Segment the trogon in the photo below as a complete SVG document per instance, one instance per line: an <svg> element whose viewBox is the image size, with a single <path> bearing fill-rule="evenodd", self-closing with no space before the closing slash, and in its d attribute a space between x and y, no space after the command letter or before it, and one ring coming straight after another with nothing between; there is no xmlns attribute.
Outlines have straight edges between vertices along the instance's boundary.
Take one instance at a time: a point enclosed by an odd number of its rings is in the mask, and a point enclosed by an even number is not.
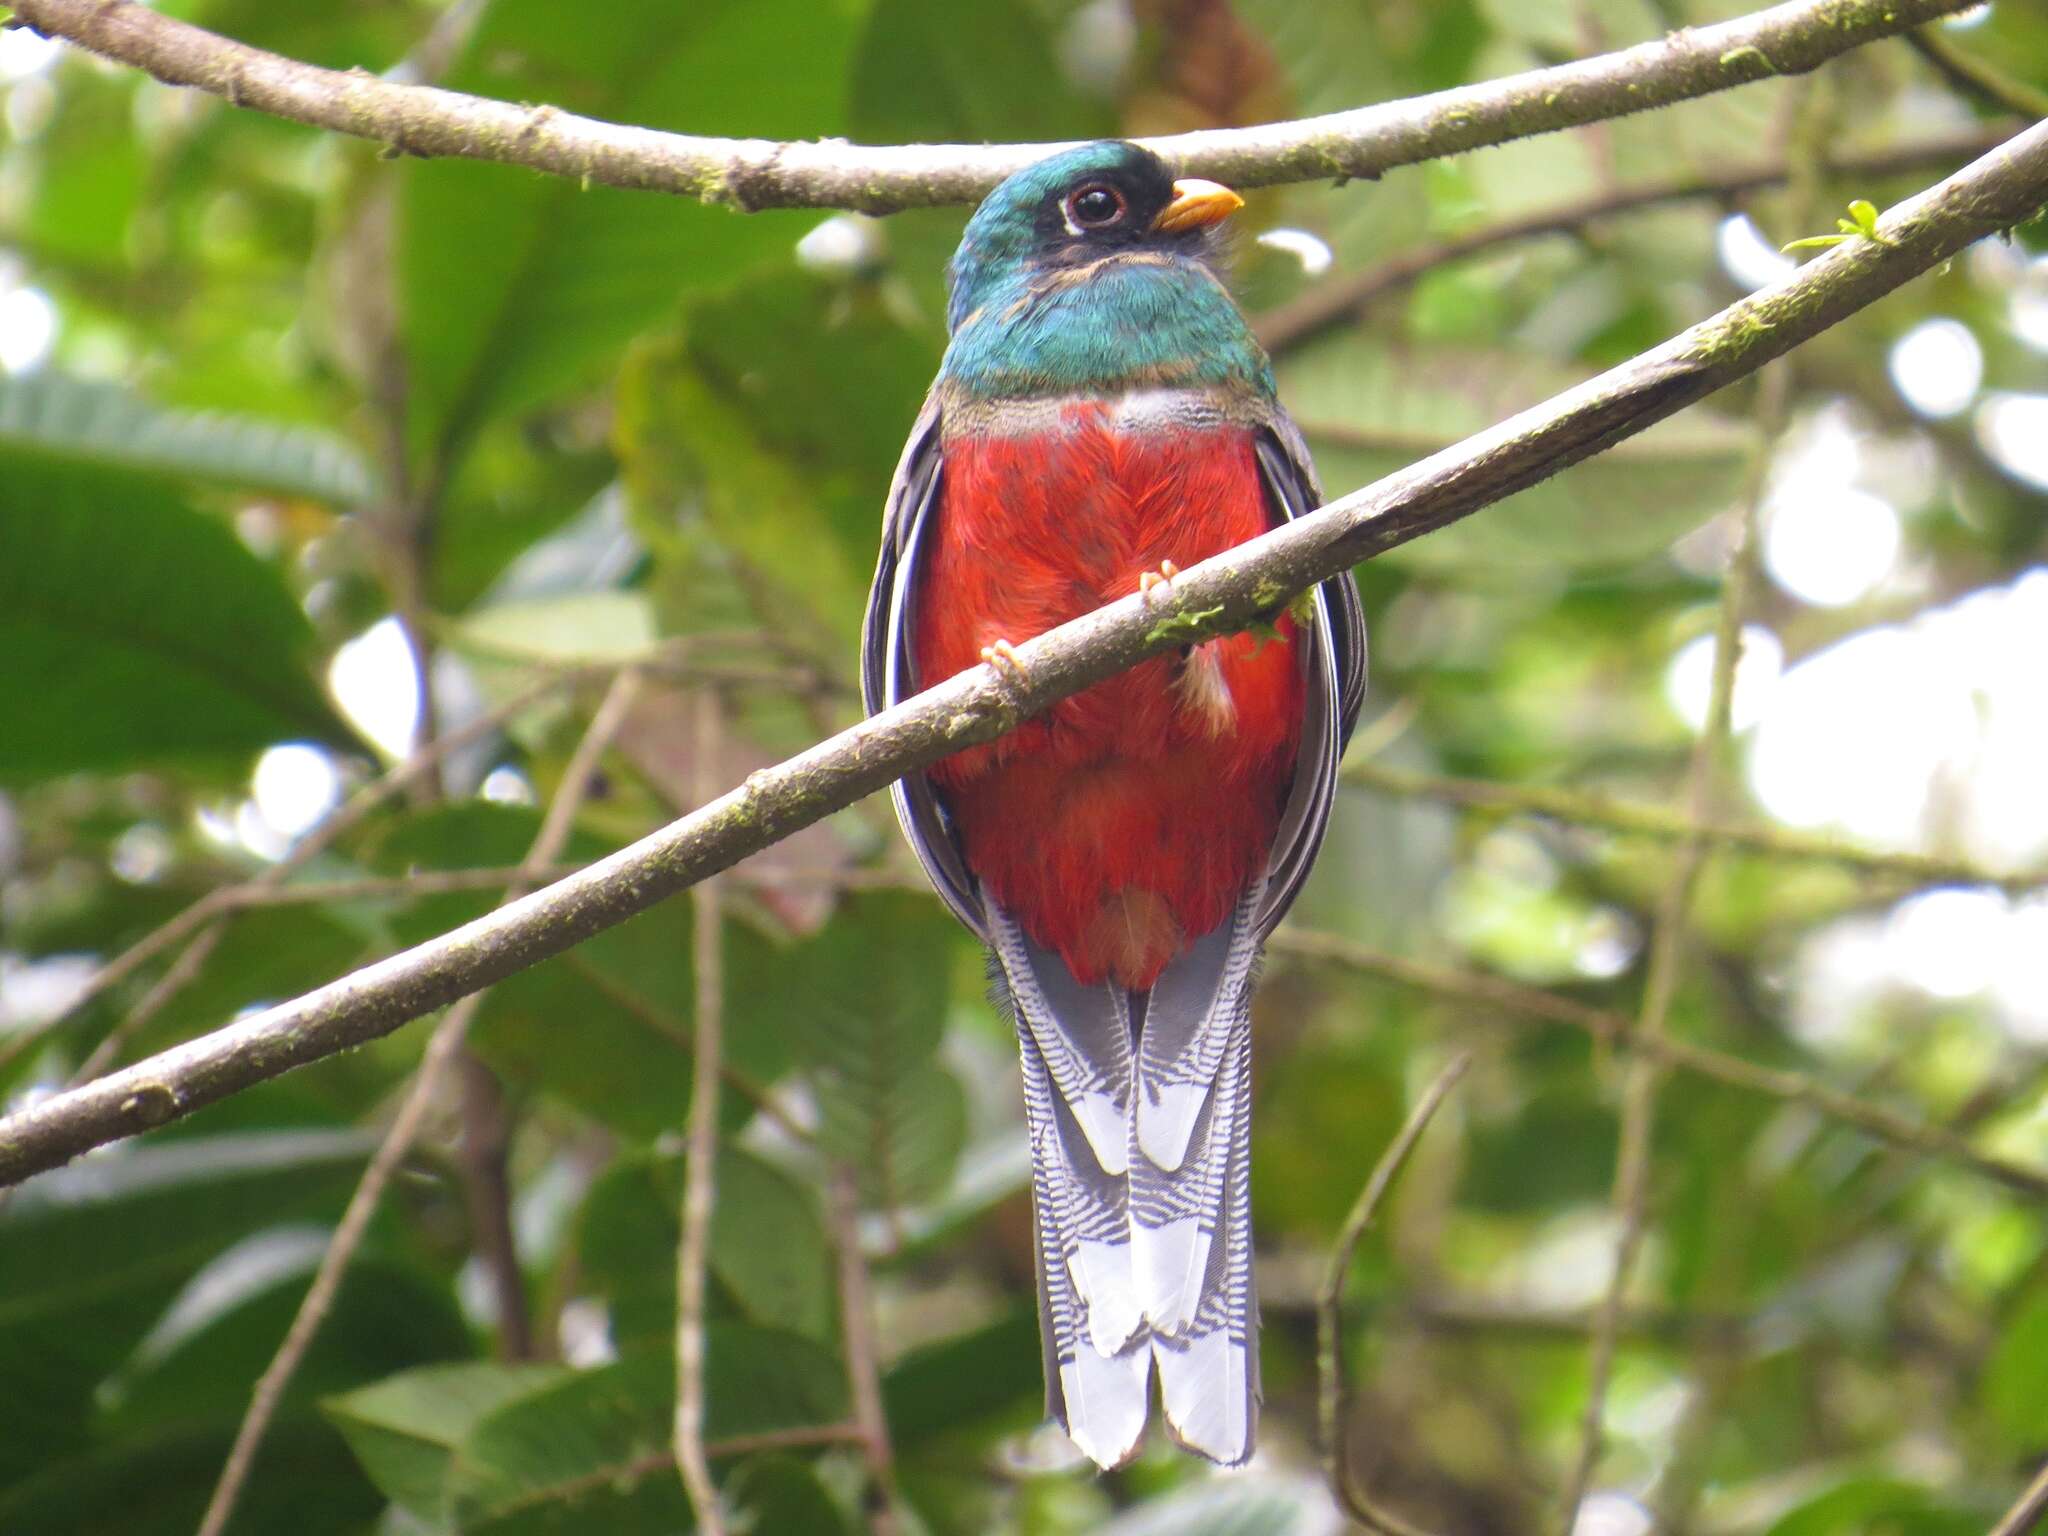
<svg viewBox="0 0 2048 1536"><path fill-rule="evenodd" d="M1348 574L1324 583L1262 628L1165 653L1059 703L993 743L963 750L895 786L896 812L937 893L990 950L998 997L1013 1011L1022 1056L1049 1410L1086 1455L1105 1468L1129 1460L1143 1438L1155 1375L1167 1430L1182 1447L1231 1465L1254 1450L1259 1382L1249 1209L1250 1001L1263 943L1299 891L1323 839L1346 742L1364 697L1365 640L1358 594ZM1009 176L973 213L950 267L949 346L891 486L863 644L864 701L873 712L976 665L1015 666L1011 646L1137 590L1159 600L1176 572L1312 510L1320 494L1303 438L1278 402L1270 364L1220 276L1220 224L1242 201L1217 183L1179 178L1146 148L1111 140L1064 151Z"/></svg>

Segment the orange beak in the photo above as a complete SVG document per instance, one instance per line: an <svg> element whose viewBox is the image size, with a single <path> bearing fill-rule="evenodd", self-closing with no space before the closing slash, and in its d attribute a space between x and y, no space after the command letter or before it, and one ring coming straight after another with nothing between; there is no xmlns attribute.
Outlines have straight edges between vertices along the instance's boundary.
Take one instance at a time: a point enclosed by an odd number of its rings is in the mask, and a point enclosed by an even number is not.
<svg viewBox="0 0 2048 1536"><path fill-rule="evenodd" d="M1152 228L1156 232L1178 232L1210 226L1219 223L1243 206L1243 200L1237 193L1215 182L1196 178L1174 181L1172 189L1174 196L1155 218Z"/></svg>

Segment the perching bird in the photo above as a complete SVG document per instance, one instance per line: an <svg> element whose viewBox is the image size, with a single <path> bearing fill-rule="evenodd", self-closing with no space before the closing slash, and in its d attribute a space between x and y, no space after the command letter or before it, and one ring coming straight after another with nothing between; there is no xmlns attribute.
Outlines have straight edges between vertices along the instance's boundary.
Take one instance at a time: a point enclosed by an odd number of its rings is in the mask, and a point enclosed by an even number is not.
<svg viewBox="0 0 2048 1536"><path fill-rule="evenodd" d="M1326 582L1259 634L1236 634L1157 657L1068 699L994 743L967 749L896 785L896 809L912 847L948 906L992 949L992 971L1018 1025L1031 1153L1048 1410L1101 1467L1129 1460L1144 1433L1155 1371L1168 1430L1181 1445L1224 1464L1242 1463L1253 1449L1260 1392L1249 1216L1249 1004L1262 944L1302 885L1325 832L1342 750L1363 699L1365 654L1360 603L1349 575ZM1315 507L1320 496L1303 439L1278 403L1269 363L1216 271L1218 225L1242 200L1208 180L1177 180L1153 152L1113 140L1065 151L1010 176L974 212L950 268L949 346L892 484L863 645L864 699L874 712L974 665L1015 666L1009 646L1171 576Z"/></svg>

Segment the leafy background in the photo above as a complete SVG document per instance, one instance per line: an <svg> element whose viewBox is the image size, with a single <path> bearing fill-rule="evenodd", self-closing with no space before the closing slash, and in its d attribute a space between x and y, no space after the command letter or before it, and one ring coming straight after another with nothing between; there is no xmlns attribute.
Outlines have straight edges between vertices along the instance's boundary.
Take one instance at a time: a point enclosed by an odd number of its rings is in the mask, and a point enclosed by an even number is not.
<svg viewBox="0 0 2048 1536"><path fill-rule="evenodd" d="M885 813L865 805L744 869L727 890L722 995L729 1054L711 1265L710 1434L716 1441L839 1423L849 1410L840 1244L865 1252L896 1486L886 1515L855 1449L798 1443L719 1458L727 1498L763 1531L1311 1533L1339 1523L1313 1469L1313 1289L1347 1206L1418 1091L1460 1046L1478 1054L1358 1260L1348 1296L1353 1461L1395 1506L1442 1532L1524 1531L1548 1521L1580 1439L1590 1311L1609 1269L1620 1060L1580 1032L1469 996L1478 975L1632 1015L1672 844L1577 817L1446 805L1432 775L1678 803L1732 508L1762 466L1768 542L1723 819L1813 829L2010 871L2048 856L2041 655L2048 654L2048 272L2021 234L1974 251L1799 353L1782 435L1761 428L1753 387L1360 572L1375 635L1374 697L1321 871L1295 923L1350 947L1275 954L1260 1007L1255 1203L1266 1318L1267 1445L1254 1472L1220 1478L1160 1447L1100 1478L1041 1428L1023 1150L1009 1042L985 1003L978 955L904 869ZM357 881L517 863L602 687L584 667L660 658L582 811L570 857L597 855L853 715L851 654L883 488L942 344L940 273L963 214L749 217L476 163L409 161L181 93L11 31L0 35L0 1083L10 1106L60 1085L145 996L160 965L49 1027L92 969L208 891L254 877L412 739L556 679L498 732L311 860L293 882ZM666 1451L693 982L686 898L500 987L282 1407L235 1529L352 1532L677 1531L690 1517ZM1981 1531L2048 1448L2048 1233L2040 1200L1866 1139L1806 1106L1681 1074L1660 1095L1646 1254L1632 1287L1586 1533ZM1736 11L1723 0L983 0L613 0L597 15L550 0L169 0L160 8L289 55L691 132L884 140L1058 138L1242 123L1420 93L1637 41ZM1899 42L1819 73L1354 184L1257 193L1243 218L1239 289L1255 314L1424 246L1576 200L1778 156L1799 170L1792 191L1671 200L1434 266L1277 359L1332 490L1348 489L1655 341L1733 298L1855 196L1892 202L1961 159L1891 176L1829 176L1825 154L1920 145L1997 115ZM40 1535L191 1530L244 1405L420 1052L418 1026L34 1182L0 1208L0 1530ZM2018 1162L2048 1163L2048 907L2038 893L1736 849L1710 864L1670 1023L1683 1039L1821 1080ZM247 910L120 1051L155 1050L448 927L495 897L386 893ZM2048 86L2048 21L2004 0L1941 35L2036 93ZM525 1326L506 1318L486 1226L495 1164L507 1187ZM714 686L726 721L715 744L692 732L691 693ZM1434 988L1387 979L1384 955L1437 966ZM432 662L422 711L407 633Z"/></svg>

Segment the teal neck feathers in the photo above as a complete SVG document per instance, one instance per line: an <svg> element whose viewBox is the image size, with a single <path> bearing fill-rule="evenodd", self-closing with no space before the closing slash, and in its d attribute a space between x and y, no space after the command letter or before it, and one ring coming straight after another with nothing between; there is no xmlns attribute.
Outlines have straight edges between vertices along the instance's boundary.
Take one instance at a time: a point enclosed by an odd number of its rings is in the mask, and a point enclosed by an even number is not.
<svg viewBox="0 0 2048 1536"><path fill-rule="evenodd" d="M1112 140L1062 153L1011 176L988 197L970 220L951 267L950 341L940 371L941 386L972 399L1038 398L1186 386L1272 398L1274 385L1269 362L1212 266L1215 239L1209 229L1166 234L1150 228L1153 211L1172 197L1172 176L1150 152ZM1074 225L1073 188L1106 185L1130 201L1130 229L1082 230Z"/></svg>

